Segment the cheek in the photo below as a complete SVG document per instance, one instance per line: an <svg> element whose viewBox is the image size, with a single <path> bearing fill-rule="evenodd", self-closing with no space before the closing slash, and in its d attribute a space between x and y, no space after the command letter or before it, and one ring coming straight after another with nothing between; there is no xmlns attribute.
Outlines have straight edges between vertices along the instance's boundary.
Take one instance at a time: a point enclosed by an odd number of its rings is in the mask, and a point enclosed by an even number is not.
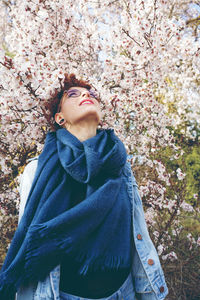
<svg viewBox="0 0 200 300"><path fill-rule="evenodd" d="M68 102L70 103L65 103L65 106L64 104L62 110L65 120L68 121L73 120L78 115L79 111L79 107L72 102Z"/></svg>

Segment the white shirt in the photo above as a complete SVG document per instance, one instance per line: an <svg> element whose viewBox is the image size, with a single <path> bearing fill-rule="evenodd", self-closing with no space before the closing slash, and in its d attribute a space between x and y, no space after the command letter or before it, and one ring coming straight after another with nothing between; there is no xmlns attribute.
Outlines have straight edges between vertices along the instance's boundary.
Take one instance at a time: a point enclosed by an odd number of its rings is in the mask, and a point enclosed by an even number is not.
<svg viewBox="0 0 200 300"><path fill-rule="evenodd" d="M32 158L25 168L20 180L20 188L19 186L20 200L19 212L18 225L24 212L25 205L31 188L38 162L38 157Z"/></svg>

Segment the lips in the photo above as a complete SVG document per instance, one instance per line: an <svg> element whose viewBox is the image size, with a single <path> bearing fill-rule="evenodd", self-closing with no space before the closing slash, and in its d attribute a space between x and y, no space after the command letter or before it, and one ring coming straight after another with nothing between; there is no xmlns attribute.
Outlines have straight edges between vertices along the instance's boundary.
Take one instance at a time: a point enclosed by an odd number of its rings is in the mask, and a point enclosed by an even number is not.
<svg viewBox="0 0 200 300"><path fill-rule="evenodd" d="M85 99L81 101L79 105L81 105L85 102L89 102L93 104L95 103L91 100L89 99Z"/></svg>

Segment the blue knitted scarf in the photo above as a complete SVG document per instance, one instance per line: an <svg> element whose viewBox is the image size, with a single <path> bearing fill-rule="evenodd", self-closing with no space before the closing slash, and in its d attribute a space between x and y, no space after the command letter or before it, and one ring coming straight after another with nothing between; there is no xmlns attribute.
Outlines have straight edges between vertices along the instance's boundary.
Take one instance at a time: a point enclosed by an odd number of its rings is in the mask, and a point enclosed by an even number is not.
<svg viewBox="0 0 200 300"><path fill-rule="evenodd" d="M91 270L104 270L126 268L130 265L131 237L131 212L130 205L127 195L127 185L122 172L126 162L127 155L124 145L115 134L113 129L97 129L97 135L82 142L66 129L60 129L55 132L48 132L43 151L39 157L38 165L32 186L27 201L25 210L10 246L0 274L0 300L10 300L20 285L31 280L43 280L54 267L59 264L63 255L68 255L81 263L79 273L84 275Z"/></svg>

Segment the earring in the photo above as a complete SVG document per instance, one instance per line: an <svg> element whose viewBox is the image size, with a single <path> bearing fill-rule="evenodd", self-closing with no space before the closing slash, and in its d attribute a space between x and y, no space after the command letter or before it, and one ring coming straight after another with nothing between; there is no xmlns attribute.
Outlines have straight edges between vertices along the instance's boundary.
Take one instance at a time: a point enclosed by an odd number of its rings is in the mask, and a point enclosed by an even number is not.
<svg viewBox="0 0 200 300"><path fill-rule="evenodd" d="M59 121L59 125L63 125L65 121L66 120L62 119Z"/></svg>

